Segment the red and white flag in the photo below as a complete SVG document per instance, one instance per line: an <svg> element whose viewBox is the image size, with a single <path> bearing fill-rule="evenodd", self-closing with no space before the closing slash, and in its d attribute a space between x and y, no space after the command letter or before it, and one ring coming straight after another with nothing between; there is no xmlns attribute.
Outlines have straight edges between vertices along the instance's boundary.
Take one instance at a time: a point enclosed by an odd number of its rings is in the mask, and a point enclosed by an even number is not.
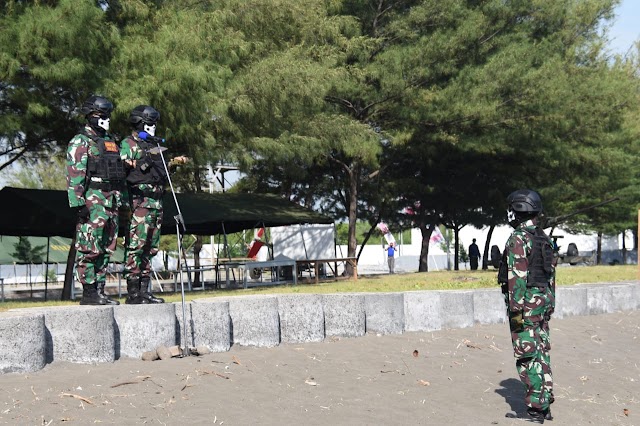
<svg viewBox="0 0 640 426"><path fill-rule="evenodd" d="M439 243L445 240L439 228L439 227L436 226L432 232L430 239L430 243L432 244Z"/></svg>

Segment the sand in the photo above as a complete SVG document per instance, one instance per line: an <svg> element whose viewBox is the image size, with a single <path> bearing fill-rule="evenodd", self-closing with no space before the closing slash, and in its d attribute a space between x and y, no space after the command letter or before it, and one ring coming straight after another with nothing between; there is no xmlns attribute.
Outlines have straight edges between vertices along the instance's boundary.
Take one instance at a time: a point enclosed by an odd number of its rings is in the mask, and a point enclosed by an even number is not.
<svg viewBox="0 0 640 426"><path fill-rule="evenodd" d="M360 338L331 339L321 343L283 345L273 348L233 347L229 352L154 361L123 359L107 364L92 365L55 362L37 372L26 374L7 374L0 376L0 424L56 425L105 423L109 424L320 425L496 425L529 424L522 420L505 418L505 413L524 410L522 387L517 377L506 323L461 329L387 336L368 335ZM640 312L630 312L552 320L552 361L554 369L556 403L551 407L555 419L548 425L640 425Z"/></svg>

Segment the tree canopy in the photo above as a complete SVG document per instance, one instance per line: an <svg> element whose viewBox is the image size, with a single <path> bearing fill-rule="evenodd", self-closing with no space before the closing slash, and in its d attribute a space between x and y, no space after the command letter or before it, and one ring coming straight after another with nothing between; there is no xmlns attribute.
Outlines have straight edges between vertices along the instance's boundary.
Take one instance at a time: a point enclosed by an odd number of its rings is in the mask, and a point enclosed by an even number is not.
<svg viewBox="0 0 640 426"><path fill-rule="evenodd" d="M206 168L221 163L237 164L247 176L235 190L276 193L349 223L349 257L356 254L356 221L367 220L373 231L378 221L404 227L413 225L421 228L426 252L431 231L440 224L456 231L467 225L492 226L503 223L504 199L510 191L527 186L541 192L547 212L557 216L616 195L621 201L573 218L566 227L613 234L633 227L640 201L635 164L640 153L638 53L619 58L608 51L606 30L618 0L334 0L323 2L308 0L56 0L46 1L10 0L0 11L0 171L13 163L40 164L61 153L83 119L77 115L83 100L92 94L101 94L114 101L113 130L121 136L130 131L125 121L133 106L151 104L161 112L159 131L172 153L189 155L194 161L175 179L183 191L200 191L205 186Z"/></svg>

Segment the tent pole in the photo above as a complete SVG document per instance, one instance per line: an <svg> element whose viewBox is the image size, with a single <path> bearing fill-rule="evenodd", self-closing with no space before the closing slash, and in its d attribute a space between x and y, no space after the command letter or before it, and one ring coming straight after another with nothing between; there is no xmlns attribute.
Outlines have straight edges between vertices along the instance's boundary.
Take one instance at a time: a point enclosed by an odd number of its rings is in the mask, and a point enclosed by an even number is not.
<svg viewBox="0 0 640 426"><path fill-rule="evenodd" d="M224 223L225 222L221 222L222 230L223 230L224 242L224 248L227 254L228 260L231 261L231 254L228 246L228 242L226 230ZM235 283L236 280L235 273L232 267L231 271ZM228 278L228 270L226 273Z"/></svg>
<svg viewBox="0 0 640 426"><path fill-rule="evenodd" d="M48 271L49 271L48 267L49 263L50 245L50 238L48 235L47 240L47 252L45 268L45 290L44 297L45 301L47 301L48 281Z"/></svg>

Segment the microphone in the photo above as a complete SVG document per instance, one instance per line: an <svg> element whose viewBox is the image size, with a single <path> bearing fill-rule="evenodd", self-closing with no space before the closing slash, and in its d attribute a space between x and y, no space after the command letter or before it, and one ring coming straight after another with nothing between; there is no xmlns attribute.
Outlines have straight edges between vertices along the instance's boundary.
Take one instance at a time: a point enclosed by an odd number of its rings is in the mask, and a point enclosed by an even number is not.
<svg viewBox="0 0 640 426"><path fill-rule="evenodd" d="M139 137L143 140L155 143L165 143L166 141L164 138L153 136L143 131L138 133L138 137Z"/></svg>

